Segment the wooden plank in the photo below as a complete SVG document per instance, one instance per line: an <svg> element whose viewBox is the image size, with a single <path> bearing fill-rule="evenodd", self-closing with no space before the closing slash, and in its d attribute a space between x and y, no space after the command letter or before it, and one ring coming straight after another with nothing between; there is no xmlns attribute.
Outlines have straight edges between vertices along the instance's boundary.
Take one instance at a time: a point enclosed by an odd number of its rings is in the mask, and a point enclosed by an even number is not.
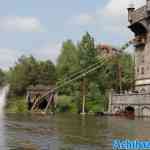
<svg viewBox="0 0 150 150"><path fill-rule="evenodd" d="M54 94L51 94L49 99L48 102L48 103L44 111L46 113L49 107L49 106L51 103L54 97Z"/></svg>

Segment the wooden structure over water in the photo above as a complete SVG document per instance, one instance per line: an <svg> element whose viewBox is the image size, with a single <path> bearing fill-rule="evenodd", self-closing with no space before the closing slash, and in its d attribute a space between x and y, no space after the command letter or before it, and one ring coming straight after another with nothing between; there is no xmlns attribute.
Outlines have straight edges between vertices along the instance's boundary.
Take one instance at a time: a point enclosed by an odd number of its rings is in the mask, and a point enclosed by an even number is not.
<svg viewBox="0 0 150 150"><path fill-rule="evenodd" d="M45 112L45 114L50 106L51 106L52 110L53 111L54 111L55 103L55 93L51 90L55 87L53 86L49 86L39 85L35 85L37 86L32 86L28 87L27 91L27 95L26 97L28 105L28 109L33 112Z"/></svg>

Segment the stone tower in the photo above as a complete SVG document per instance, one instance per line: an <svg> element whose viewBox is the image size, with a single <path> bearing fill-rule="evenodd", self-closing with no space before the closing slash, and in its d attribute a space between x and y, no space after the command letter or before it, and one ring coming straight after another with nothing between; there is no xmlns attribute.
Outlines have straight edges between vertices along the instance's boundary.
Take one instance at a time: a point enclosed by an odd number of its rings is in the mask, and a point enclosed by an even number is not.
<svg viewBox="0 0 150 150"><path fill-rule="evenodd" d="M138 92L150 93L150 0L146 0L146 5L137 9L135 9L133 5L130 5L129 9L128 7L128 19L130 24L129 27L131 29L135 36L134 42L135 50L135 87Z"/></svg>

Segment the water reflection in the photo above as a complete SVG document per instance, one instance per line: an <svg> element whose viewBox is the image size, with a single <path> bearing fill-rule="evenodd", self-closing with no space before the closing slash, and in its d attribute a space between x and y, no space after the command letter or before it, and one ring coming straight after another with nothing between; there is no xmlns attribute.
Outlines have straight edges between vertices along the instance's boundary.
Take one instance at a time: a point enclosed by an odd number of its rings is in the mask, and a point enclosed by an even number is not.
<svg viewBox="0 0 150 150"><path fill-rule="evenodd" d="M71 150L107 150L111 150L111 143L113 139L117 139L119 138L123 139L127 138L132 140L139 139L145 140L150 138L149 132L150 130L150 120L148 119L144 120L140 119L131 120L126 118L112 117L102 117L102 118L91 116L87 116L83 117L79 115L63 114L59 114L55 116L44 116L16 114L7 114L5 120L4 117L1 123L0 138L1 145L7 150L7 147L12 150L13 150L19 146L31 146L36 147L40 150L60 150L66 147Z"/></svg>
<svg viewBox="0 0 150 150"><path fill-rule="evenodd" d="M5 129L5 125L4 116L1 116L0 114L0 148L5 149L6 149L6 143L5 142L6 140L5 137L6 139L5 134L6 136Z"/></svg>

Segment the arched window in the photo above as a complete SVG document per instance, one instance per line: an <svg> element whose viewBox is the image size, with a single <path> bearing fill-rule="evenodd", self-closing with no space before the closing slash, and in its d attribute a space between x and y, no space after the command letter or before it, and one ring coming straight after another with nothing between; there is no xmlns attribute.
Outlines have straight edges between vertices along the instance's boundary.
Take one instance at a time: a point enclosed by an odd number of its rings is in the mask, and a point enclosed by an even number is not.
<svg viewBox="0 0 150 150"><path fill-rule="evenodd" d="M142 67L141 70L141 74L144 75L144 67Z"/></svg>
<svg viewBox="0 0 150 150"><path fill-rule="evenodd" d="M145 88L142 88L141 91L141 93L145 93L146 92Z"/></svg>

